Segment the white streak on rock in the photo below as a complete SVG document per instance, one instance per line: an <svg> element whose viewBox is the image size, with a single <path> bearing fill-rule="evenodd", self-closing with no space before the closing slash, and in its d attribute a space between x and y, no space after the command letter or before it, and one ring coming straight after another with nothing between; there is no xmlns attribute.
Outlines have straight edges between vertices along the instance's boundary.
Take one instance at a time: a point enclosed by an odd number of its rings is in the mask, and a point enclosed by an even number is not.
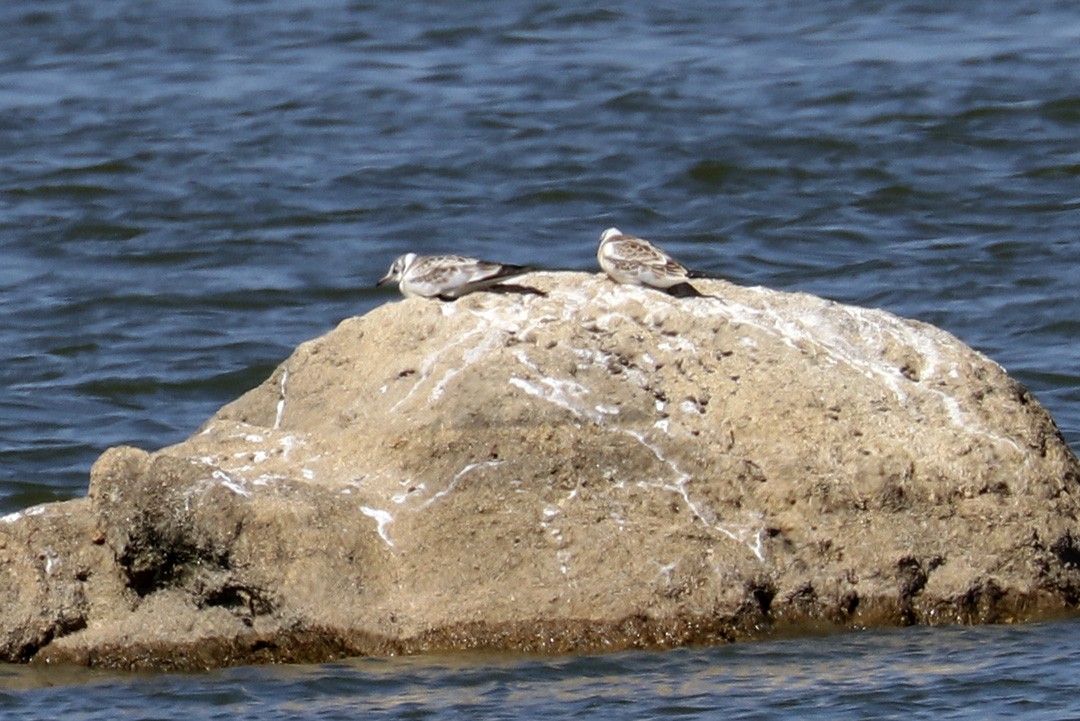
<svg viewBox="0 0 1080 721"><path fill-rule="evenodd" d="M289 460L290 453L298 446L304 445L303 440L299 439L292 435L287 435L280 439L279 444L282 449L282 458L285 460Z"/></svg>
<svg viewBox="0 0 1080 721"><path fill-rule="evenodd" d="M567 575L569 571L569 565L572 555L569 550L564 548L558 550L556 553L556 557L560 565L560 571L563 575Z"/></svg>
<svg viewBox="0 0 1080 721"><path fill-rule="evenodd" d="M576 416L585 418L598 425L604 425L607 415L584 400L583 396L590 394L590 390L578 382L553 378L542 374L539 369L528 357L527 353L522 349L515 349L514 354L519 362L542 377L537 382L513 376L509 379L509 383L529 394L564 408Z"/></svg>
<svg viewBox="0 0 1080 721"><path fill-rule="evenodd" d="M679 408L683 413L700 415L702 412L700 405L696 402L687 398L679 404Z"/></svg>
<svg viewBox="0 0 1080 721"><path fill-rule="evenodd" d="M426 490L426 484L422 482L415 485L412 479L405 479L399 482L404 489L401 493L394 494L390 499L396 504L401 504L407 501L412 495Z"/></svg>
<svg viewBox="0 0 1080 721"><path fill-rule="evenodd" d="M668 340L661 341L656 347L660 350L671 353L694 354L698 352L697 346L682 337L675 336Z"/></svg>
<svg viewBox="0 0 1080 721"><path fill-rule="evenodd" d="M1021 448L1012 439L990 432L980 423L963 412L957 399L945 392L930 387L924 382L941 372L942 359L938 348L958 345L959 341L944 331L927 325L916 324L886 311L849 306L801 295L808 307L804 312L793 314L787 309L775 309L765 297L773 291L757 288L762 297L761 307L729 302L717 308L731 320L778 337L788 346L805 352L820 353L824 362L844 365L882 383L902 403L907 401L914 384L920 384L924 391L939 398L953 423L970 434L984 436L1006 444L1021 452ZM920 382L906 377L888 352L891 347L913 350L920 361ZM960 375L954 363L943 373L955 379ZM750 339L743 338L743 344L754 345Z"/></svg>
<svg viewBox="0 0 1080 721"><path fill-rule="evenodd" d="M250 498L252 494L245 486L245 482L235 480L232 476L219 469L215 469L211 476L218 481L223 486L237 494L246 498Z"/></svg>
<svg viewBox="0 0 1080 721"><path fill-rule="evenodd" d="M44 571L47 576L51 576L55 567L59 561L59 557L52 548L46 548L43 553L44 559Z"/></svg>
<svg viewBox="0 0 1080 721"><path fill-rule="evenodd" d="M422 385L430 381L432 370L438 366L443 356L469 342L476 336L486 334L487 328L477 328L463 335L455 342L441 347L436 351L427 356L420 365L417 380L401 399L390 407L389 412L394 412L414 395ZM450 368L435 385L431 392L436 400L440 396L450 378L460 372L461 368Z"/></svg>
<svg viewBox="0 0 1080 721"><path fill-rule="evenodd" d="M280 382L279 397L276 408L276 415L273 427L275 429L280 429L285 408L286 396L286 385L289 373L288 368L284 368Z"/></svg>
<svg viewBox="0 0 1080 721"><path fill-rule="evenodd" d="M424 508L444 497L452 491L460 480L464 476L479 468L494 467L500 465L503 461L495 460L482 462L470 463L457 472L447 487L438 492L420 506L420 508Z"/></svg>
<svg viewBox="0 0 1080 721"><path fill-rule="evenodd" d="M588 392L586 388L574 382L544 377L538 383L514 376L509 379L510 384L534 396L566 409L576 416L585 418L598 425L603 425L605 415L585 405L580 396Z"/></svg>
<svg viewBox="0 0 1080 721"><path fill-rule="evenodd" d="M449 368L434 386L428 396L429 403L433 403L441 397L450 380L468 367L482 358L495 349L503 345L503 339L496 333L482 334L478 344L465 350L462 354L463 366ZM470 335L480 334L479 332Z"/></svg>
<svg viewBox="0 0 1080 721"><path fill-rule="evenodd" d="M548 535L553 543L557 546L556 557L560 571L564 576L569 573L569 565L573 555L568 548L561 529L553 525L561 513L561 509L555 506L549 506L542 508L542 517L540 525Z"/></svg>
<svg viewBox="0 0 1080 721"><path fill-rule="evenodd" d="M732 531L717 523L711 514L702 509L691 499L685 486L692 477L667 457L659 446L649 441L643 433L630 429L617 427L612 430L628 435L645 447L662 463L668 466L676 478L674 484L660 485L661 489L677 492L689 508L702 522L734 540L747 546L761 562L765 561L759 533L752 543L748 542L744 530ZM606 416L584 403L581 397L590 392L587 388L576 382L545 377L536 382L512 376L509 383L532 395L563 408L580 418L584 418L598 425L604 425ZM522 364L534 371L539 370L528 358L523 350L519 350L514 353ZM662 429L667 433L668 429L665 423Z"/></svg>
<svg viewBox="0 0 1080 721"><path fill-rule="evenodd" d="M669 467L675 477L674 484L661 484L659 488L677 493L691 512L705 524L732 539L747 546L759 561L764 562L760 530L756 533L753 544L746 541L747 529L741 528L734 531L720 524L712 512L698 505L690 496L687 485L693 477L683 470L672 460L666 457L662 449L647 439L644 434L634 431L622 431L635 439L654 454L657 460ZM656 486L651 483L647 486Z"/></svg>
<svg viewBox="0 0 1080 721"><path fill-rule="evenodd" d="M372 518L376 521L376 527L378 535L391 547L395 545L388 535L386 528L394 520L392 515L386 511L365 506L360 506L360 511L365 515Z"/></svg>

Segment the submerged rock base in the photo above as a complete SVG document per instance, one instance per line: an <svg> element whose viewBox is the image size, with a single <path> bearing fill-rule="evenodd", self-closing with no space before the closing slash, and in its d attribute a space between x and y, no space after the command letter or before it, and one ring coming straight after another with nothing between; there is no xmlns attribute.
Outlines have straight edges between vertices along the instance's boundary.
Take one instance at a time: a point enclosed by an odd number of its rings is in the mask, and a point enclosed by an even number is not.
<svg viewBox="0 0 1080 721"><path fill-rule="evenodd" d="M88 498L29 509L0 521L0 659L119 667L184 668L475 648L540 652L676 646L850 627L1023 621L1071 612L1080 600L1080 466L1044 409L996 364L930 325L802 295L696 280L703 297L678 298L580 273L535 274L520 281L546 293L476 293L450 304L416 299L389 304L300 346L265 383L222 409L189 440L151 453L132 448L111 448L94 464Z"/></svg>

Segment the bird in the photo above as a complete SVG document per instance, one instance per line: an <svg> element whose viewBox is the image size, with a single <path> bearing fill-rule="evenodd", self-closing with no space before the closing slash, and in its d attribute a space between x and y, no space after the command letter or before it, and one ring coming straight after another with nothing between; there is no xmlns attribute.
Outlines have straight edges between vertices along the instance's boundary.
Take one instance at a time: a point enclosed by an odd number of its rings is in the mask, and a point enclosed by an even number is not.
<svg viewBox="0 0 1080 721"><path fill-rule="evenodd" d="M491 289L504 281L534 271L530 266L495 263L457 255L438 255L424 256L409 252L399 256L390 267L388 273L377 282L376 287L397 281L401 294L407 297L437 298L443 300L453 300L475 291ZM508 290L524 290L518 286L502 286Z"/></svg>
<svg viewBox="0 0 1080 721"><path fill-rule="evenodd" d="M690 270L648 240L625 234L613 226L602 233L597 251L597 258L601 268L610 278L618 283L644 286L667 291L676 290L692 295L698 292L686 282L690 279L708 277L704 273Z"/></svg>

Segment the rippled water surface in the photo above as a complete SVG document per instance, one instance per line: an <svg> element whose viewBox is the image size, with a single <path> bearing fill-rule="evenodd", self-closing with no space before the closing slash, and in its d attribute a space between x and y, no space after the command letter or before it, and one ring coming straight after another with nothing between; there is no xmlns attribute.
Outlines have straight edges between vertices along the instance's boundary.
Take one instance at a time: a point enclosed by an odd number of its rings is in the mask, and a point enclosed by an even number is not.
<svg viewBox="0 0 1080 721"><path fill-rule="evenodd" d="M741 283L804 291L934 322L1001 362L1048 406L1075 450L1080 444L1080 11L1068 2L757 2L595 5L518 0L497 3L90 0L8 0L0 9L0 512L85 494L89 465L107 447L125 443L153 449L184 439L222 404L258 383L299 343L396 296L369 288L395 255L408 250L464 252L512 262L592 270L597 236L609 225L655 239L689 264ZM985 630L838 639L705 652L457 666L378 664L91 682L92 693L147 694L163 707L244 716L278 683L344 717L363 705L370 684L391 717L416 700L421 717L432 677L445 715L471 716L453 690L515 705L511 685L530 684L521 718L533 718L548 680L585 715L602 715L609 688L647 688L652 716L694 714L718 692L689 692L668 665L736 694L745 687L767 691L779 717L808 702L832 719L878 694L982 719L952 695L967 676L889 668L920 668L926 654L950 654L948 643L967 644L984 676L1013 671L971 645L987 643L1011 660L1019 637L1046 644L1045 674L1055 674L1055 633ZM53 718L50 702L80 707L82 692L38 690L17 698L25 718ZM830 675L838 663L866 683L866 670L843 665L863 639L881 640L892 653L872 656L870 688ZM1014 687L1003 681L1011 712L1027 715L1026 693L1049 693L1038 678ZM770 654L811 659L806 667L776 672ZM820 682L850 701L832 706L811 688ZM774 668L744 677L736 666Z"/></svg>
<svg viewBox="0 0 1080 721"><path fill-rule="evenodd" d="M1080 655L1073 641L1080 628L1077 621L1016 627L911 629L657 653L636 652L598 656L539 658L473 655L396 659L362 659L326 665L235 669L196 675L110 676L85 670L36 672L31 669L0 666L0 712L6 720L72 718L86 721L128 719L216 719L267 721L282 719L603 719L823 719L1072 719L1080 716L1080 700L1074 690Z"/></svg>

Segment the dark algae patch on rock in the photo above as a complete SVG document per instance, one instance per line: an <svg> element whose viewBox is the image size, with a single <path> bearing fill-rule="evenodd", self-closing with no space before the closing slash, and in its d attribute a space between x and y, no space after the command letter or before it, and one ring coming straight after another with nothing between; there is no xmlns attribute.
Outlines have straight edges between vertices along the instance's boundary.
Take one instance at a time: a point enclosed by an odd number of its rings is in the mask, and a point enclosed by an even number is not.
<svg viewBox="0 0 1080 721"><path fill-rule="evenodd" d="M0 521L0 659L139 668L187 668L478 648L560 652L720 643L774 634L887 625L1019 622L1071 612L1080 597L1077 515L1080 468L1046 411L995 363L933 326L813 297L702 279L703 297L679 298L578 273L535 273L524 278L545 294L473 294L450 304L416 299L389 304L300 346L262 384L223 408L187 441L151 453L126 446L107 450L92 468L88 498L27 509Z"/></svg>

